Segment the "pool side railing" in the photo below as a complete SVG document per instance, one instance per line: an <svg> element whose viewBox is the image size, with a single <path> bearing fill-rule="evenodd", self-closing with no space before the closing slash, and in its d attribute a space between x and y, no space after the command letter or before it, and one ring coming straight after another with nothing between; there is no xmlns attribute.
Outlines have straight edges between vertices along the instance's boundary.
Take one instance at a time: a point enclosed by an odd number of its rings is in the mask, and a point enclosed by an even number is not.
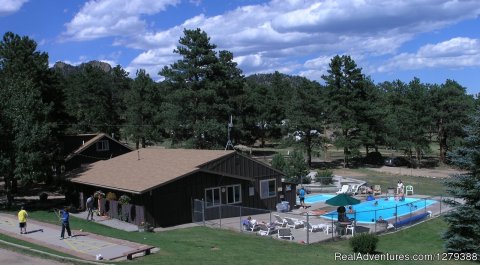
<svg viewBox="0 0 480 265"><path fill-rule="evenodd" d="M192 214L193 222L200 225L218 228L229 229L240 231L244 233L256 233L264 235L257 229L244 229L245 220L249 217L259 223L264 223L268 226L276 226L277 228L282 224L275 218L279 217L283 219L289 217L295 221L303 222L303 226L298 223L296 225L283 225L290 229L296 242L307 244L315 243L330 240L334 240L340 237L349 237L358 233L381 233L411 226L428 217L439 216L452 209L450 205L445 203L445 200L457 201L455 198L449 198L442 196L432 196L419 199L408 203L418 205L423 203L423 207L411 207L407 213L400 216L396 215L390 218L386 219L386 222L378 222L379 216L385 216L382 212L392 210L398 214L398 207L404 207L404 205L366 211L359 211L349 215L353 222L338 223L338 218L336 213L329 213L318 211L308 211L302 212L298 210L281 212L269 210L232 205L226 205L222 204L215 207L206 208L204 202L200 200L195 200ZM373 222L357 222L357 214L363 214L371 212ZM309 222L311 225L323 228L315 230L305 229L305 222ZM435 203L428 205L427 200L435 200ZM276 232L268 236L276 237Z"/></svg>

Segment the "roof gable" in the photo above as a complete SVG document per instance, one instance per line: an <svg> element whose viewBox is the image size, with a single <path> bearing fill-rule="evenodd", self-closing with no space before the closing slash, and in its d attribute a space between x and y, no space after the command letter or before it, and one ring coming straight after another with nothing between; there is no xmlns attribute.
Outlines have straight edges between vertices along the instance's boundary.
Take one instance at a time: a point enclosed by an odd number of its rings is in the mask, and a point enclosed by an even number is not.
<svg viewBox="0 0 480 265"><path fill-rule="evenodd" d="M260 161L251 158L240 153L235 153L235 155L228 156L218 160L209 162L205 164L201 165L201 170L208 172L234 177L245 179L249 179L269 177L281 176L285 175L283 173Z"/></svg>
<svg viewBox="0 0 480 265"><path fill-rule="evenodd" d="M126 145L120 142L104 133L100 133L86 142L68 155L65 159L65 161L67 161L80 154L91 146L100 141L104 139L107 139L128 149L129 150L133 151L133 149Z"/></svg>

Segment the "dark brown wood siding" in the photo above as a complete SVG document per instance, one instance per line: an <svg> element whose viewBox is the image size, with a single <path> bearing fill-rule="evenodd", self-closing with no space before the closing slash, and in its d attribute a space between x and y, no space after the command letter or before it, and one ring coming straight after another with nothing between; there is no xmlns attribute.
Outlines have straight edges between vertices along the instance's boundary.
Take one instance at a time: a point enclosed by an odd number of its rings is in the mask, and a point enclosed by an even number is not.
<svg viewBox="0 0 480 265"><path fill-rule="evenodd" d="M155 226L166 227L192 222L192 201L195 199L204 200L205 194L205 189L212 188L220 188L232 185L241 185L241 203L233 204L239 206L269 210L276 210L277 203L281 202L281 194L283 199L290 202L291 208L295 203L295 188L292 184L292 191L285 191L285 185L281 183L282 174L266 165L250 158L235 153L233 154L210 162L201 166L200 170L190 175L175 180L165 185L139 195L128 194L132 199L132 204L141 205L145 206L145 220ZM261 198L260 183L265 180L275 180L276 186L275 196L268 198ZM97 188L76 184L85 194L89 194L99 189ZM222 193L222 203L226 203L226 194ZM235 216L235 210L230 213L225 212L225 214ZM122 192L114 191L118 197L122 195ZM250 188L253 188L254 193L250 196ZM106 193L111 190L102 190Z"/></svg>
<svg viewBox="0 0 480 265"><path fill-rule="evenodd" d="M83 164L88 164L96 162L101 160L105 160L127 153L131 151L130 149L114 141L113 141L106 137L102 137L99 141L108 140L109 144L109 150L103 151L97 151L97 145L98 144L94 143L79 154L70 159L65 163L65 167L67 171L78 168Z"/></svg>

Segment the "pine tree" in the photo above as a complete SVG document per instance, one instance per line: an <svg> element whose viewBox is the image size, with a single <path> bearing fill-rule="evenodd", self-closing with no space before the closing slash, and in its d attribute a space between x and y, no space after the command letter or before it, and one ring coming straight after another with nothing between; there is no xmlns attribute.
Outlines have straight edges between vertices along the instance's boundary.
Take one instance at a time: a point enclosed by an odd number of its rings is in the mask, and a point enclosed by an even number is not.
<svg viewBox="0 0 480 265"><path fill-rule="evenodd" d="M322 102L322 87L317 83L304 79L301 85L292 91L287 109L288 127L291 132L296 132L301 134L300 140L307 155L307 162L309 166L311 166L312 158L312 151L314 147L321 145L322 141L321 133L322 133L325 123L324 115L326 111Z"/></svg>
<svg viewBox="0 0 480 265"><path fill-rule="evenodd" d="M446 80L446 82L440 86L434 85L430 92L430 98L434 107L433 116L436 127L437 137L440 149L440 162L447 163L446 156L447 152L451 151L456 147L459 138L464 138L464 133L461 126L467 122L469 115L471 115L474 110L474 98L466 93L466 88L463 87L454 80Z"/></svg>
<svg viewBox="0 0 480 265"><path fill-rule="evenodd" d="M11 203L12 196L15 180L20 180L25 184L32 182L45 180L52 175L51 165L58 146L54 138L57 129L53 121L58 101L54 95L57 90L55 77L53 73L48 67L48 54L36 51L36 42L26 37L21 37L11 32L7 32L0 43L0 133L2 137L0 145L0 167L5 180L8 202Z"/></svg>
<svg viewBox="0 0 480 265"><path fill-rule="evenodd" d="M215 51L216 45L210 43L210 39L204 31L197 30L184 30L184 36L180 38L178 47L173 51L183 58L162 70L159 74L165 77L164 83L168 92L167 101L162 108L167 118L168 132L171 136L173 144L183 141L195 148L213 148L221 146L226 142L227 123L230 115L236 116L242 114L241 110L235 108L236 99L244 93L244 85L243 76L233 60L233 55L226 51L220 51L218 55Z"/></svg>
<svg viewBox="0 0 480 265"><path fill-rule="evenodd" d="M466 134L468 135L465 139L465 143L463 147L457 149L450 155L452 162L461 168L468 170L469 173L457 175L446 181L446 188L448 193L458 201L463 201L463 203L457 203L452 200L446 202L456 207L445 215L445 219L448 224L447 230L443 236L445 243L445 252L476 253L480 256L480 153L480 110L478 110L472 118L471 124L465 127Z"/></svg>
<svg viewBox="0 0 480 265"><path fill-rule="evenodd" d="M368 100L365 85L364 75L362 74L361 70L350 56L337 56L331 59L329 66L328 75L321 76L326 81L327 93L327 112L330 123L334 126L335 132L335 142L337 146L344 148L344 166L348 165L348 160L359 153L358 149L362 143L360 135L363 126L361 117L365 112L368 105Z"/></svg>
<svg viewBox="0 0 480 265"><path fill-rule="evenodd" d="M134 80L131 86L131 89L125 93L125 98L126 112L125 110L126 126L125 131L129 138L133 139L136 144L136 148L145 147L147 142L153 142L158 140L161 138L160 113L160 108L162 101L159 88L157 85L143 69L137 71L137 76Z"/></svg>

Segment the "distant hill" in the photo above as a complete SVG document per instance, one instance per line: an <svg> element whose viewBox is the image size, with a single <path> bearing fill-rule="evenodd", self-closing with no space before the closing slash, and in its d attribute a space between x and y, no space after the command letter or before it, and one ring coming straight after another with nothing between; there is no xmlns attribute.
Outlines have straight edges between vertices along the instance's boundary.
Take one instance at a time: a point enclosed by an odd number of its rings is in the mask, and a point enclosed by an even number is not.
<svg viewBox="0 0 480 265"><path fill-rule="evenodd" d="M68 76L80 70L87 65L91 65L91 66L100 68L102 70L107 73L111 71L112 67L108 63L97 61L92 61L85 63L83 63L77 66L73 66L69 64L59 61L54 64L53 69L58 72L62 73L64 76Z"/></svg>

